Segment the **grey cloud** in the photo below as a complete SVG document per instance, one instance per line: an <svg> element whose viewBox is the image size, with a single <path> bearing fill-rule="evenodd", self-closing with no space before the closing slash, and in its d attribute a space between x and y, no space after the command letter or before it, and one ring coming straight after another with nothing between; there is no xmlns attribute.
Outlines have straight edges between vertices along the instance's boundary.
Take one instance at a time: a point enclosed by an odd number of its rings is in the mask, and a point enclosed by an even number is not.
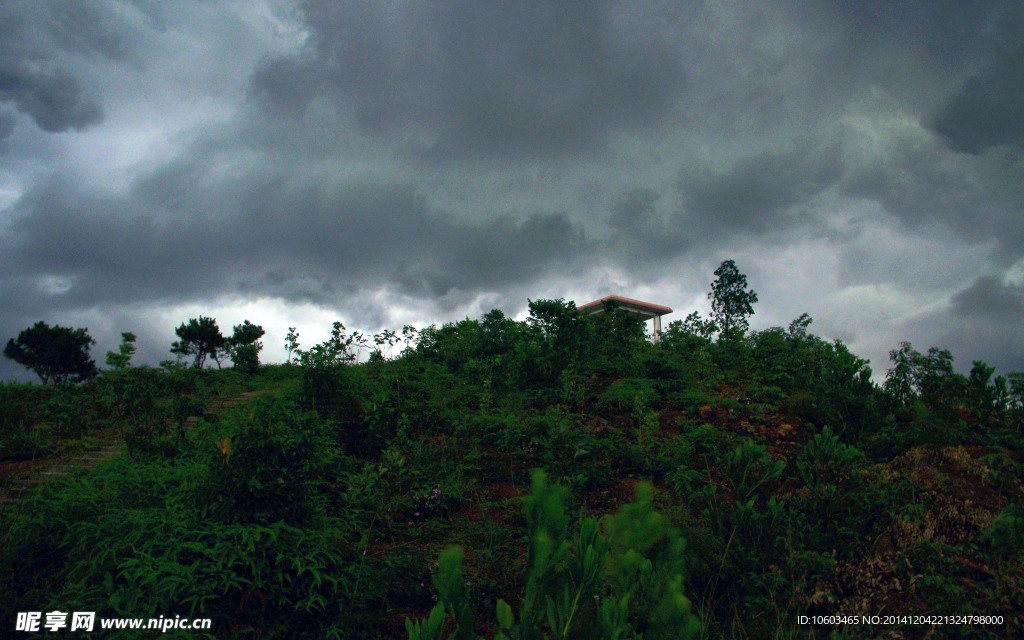
<svg viewBox="0 0 1024 640"><path fill-rule="evenodd" d="M950 301L950 310L955 316L981 318L1002 324L1018 324L1024 316L1024 287L1005 283L995 276L981 276L973 284L954 295Z"/></svg>
<svg viewBox="0 0 1024 640"><path fill-rule="evenodd" d="M934 318L918 326L909 329L931 337L929 344L949 348L956 358L960 370L967 371L972 360L982 360L995 367L1001 373L1024 371L1024 335L1017 329L1024 314L1024 288L992 276L982 276L951 298L947 316Z"/></svg>
<svg viewBox="0 0 1024 640"><path fill-rule="evenodd" d="M103 121L103 111L97 100L84 90L82 80L64 65L68 57L98 54L109 59L122 59L127 53L127 42L124 38L125 26L111 7L102 3L74 0L66 2L7 3L0 7L0 102L7 102L31 117L40 128L48 132L61 132L71 129L80 130Z"/></svg>
<svg viewBox="0 0 1024 640"><path fill-rule="evenodd" d="M89 56L98 55L111 60L122 60L130 56L132 48L132 29L121 2L114 0L39 0L34 2L6 3L0 8L0 48L6 53L37 61L50 59L59 52Z"/></svg>
<svg viewBox="0 0 1024 640"><path fill-rule="evenodd" d="M59 0L45 4L48 14L45 19L45 30L53 39L56 45L65 50L79 52L94 52L114 60L124 59L128 55L131 48L128 30L115 5L93 0Z"/></svg>
<svg viewBox="0 0 1024 640"><path fill-rule="evenodd" d="M309 2L304 15L313 34L309 50L296 57L270 61L253 75L253 93L271 105L295 114L317 95L325 95L364 130L382 135L405 127L422 133L425 157L434 160L472 155L502 157L553 155L596 149L606 142L610 132L655 124L669 112L686 79L677 52L660 40L617 28L614 8L599 2L537 3L487 3L465 2L402 5L398 8L361 3Z"/></svg>
<svg viewBox="0 0 1024 640"><path fill-rule="evenodd" d="M1024 234L1024 220L1020 216L1020 196L1013 193L1020 188L1015 182L1000 179L1001 170L993 170L993 161L952 153L923 129L884 125L875 130L863 132L846 131L842 135L846 148L853 149L863 143L869 147L884 139L884 144L871 156L855 158L857 151L844 160L846 167L840 187L842 193L850 197L870 199L881 204L888 213L910 228L925 228L938 225L954 231L965 240L972 242L994 241L1001 251L1012 260L1020 256L1024 250L1021 239Z"/></svg>
<svg viewBox="0 0 1024 640"><path fill-rule="evenodd" d="M165 188L153 199L138 188L132 197L93 196L79 184L56 181L29 194L16 204L10 248L0 260L0 266L12 278L23 313L50 308L75 308L104 303L169 302L210 297L231 291L334 303L353 290L392 286L411 295L437 297L455 289L474 290L540 278L558 265L571 261L585 239L561 213L537 214L520 223L504 217L484 225L464 222L430 209L409 185L343 183L335 184L274 174L216 185L216 190L201 189L186 181L191 171L178 171L154 181ZM41 275L58 276L71 287L59 294L26 284ZM209 211L210 202L223 207L206 215L192 215L188 212ZM169 191L178 191L177 201L166 198Z"/></svg>
<svg viewBox="0 0 1024 640"><path fill-rule="evenodd" d="M49 132L62 132L72 128L80 130L103 120L103 112L97 103L85 98L77 80L66 73L42 73L31 70L28 66L0 58L0 101L11 101L19 110L31 116L40 128Z"/></svg>
<svg viewBox="0 0 1024 640"><path fill-rule="evenodd" d="M675 257L690 249L692 244L678 218L678 214L667 216L660 215L657 206L663 195L653 189L636 187L625 191L614 204L608 222L613 232L606 242L618 252L619 259L635 268L640 268L646 264L652 264L651 259Z"/></svg>
<svg viewBox="0 0 1024 640"><path fill-rule="evenodd" d="M694 166L685 170L679 184L687 217L695 226L695 232L714 236L723 232L757 235L784 230L800 220L799 206L839 181L843 167L831 144L821 148L801 143L789 149L761 153L740 159L724 171L716 171L703 166Z"/></svg>
<svg viewBox="0 0 1024 640"><path fill-rule="evenodd" d="M0 110L0 140L9 137L13 131L15 126L15 119L13 115L4 110Z"/></svg>
<svg viewBox="0 0 1024 640"><path fill-rule="evenodd" d="M1013 50L1002 52L991 68L968 79L959 93L946 104L935 119L934 127L937 132L946 138L954 150L976 154L989 147L1003 145L1024 146L1024 43Z"/></svg>
<svg viewBox="0 0 1024 640"><path fill-rule="evenodd" d="M5 160L0 195L6 210L0 242L0 327L15 332L39 319L110 316L127 307L140 318L171 305L274 297L336 309L347 321L374 323L392 312L442 319L494 301L521 312L526 299L645 284L657 300L704 298L710 271L723 258L749 256L751 278L782 282L757 315L786 322L806 306L793 300L827 300L859 285L880 310L906 301L945 299L950 288L1024 254L1020 131L1005 119L1017 107L1019 31L997 35L1006 2L803 2L769 5L723 2L373 3L312 0L303 4L279 3L161 3L154 0L61 2L0 3L0 136ZM1013 326L1018 294L997 282L979 282L941 311L928 336L948 334L954 352L968 358L971 339L993 352ZM48 136L42 133L98 123L103 108L127 116L90 136ZM849 327L849 311L822 310L821 326ZM857 337L869 341L885 332L867 321L857 325Z"/></svg>
<svg viewBox="0 0 1024 640"><path fill-rule="evenodd" d="M888 46L897 43L904 48L914 48L927 55L933 63L948 68L959 64L978 53L980 36L988 30L993 13L1011 4L1014 0L977 0L967 3L960 0L933 0L927 3L909 2L892 2L888 0L862 0L858 2L848 2L841 0L830 0L820 3L810 3L812 7L826 10L821 16L841 21L849 35L866 47Z"/></svg>

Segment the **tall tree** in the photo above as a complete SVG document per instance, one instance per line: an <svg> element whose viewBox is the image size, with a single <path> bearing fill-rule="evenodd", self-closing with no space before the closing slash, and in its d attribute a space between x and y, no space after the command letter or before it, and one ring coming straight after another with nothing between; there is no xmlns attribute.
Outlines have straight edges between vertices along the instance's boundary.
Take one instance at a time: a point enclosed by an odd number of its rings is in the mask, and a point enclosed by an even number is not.
<svg viewBox="0 0 1024 640"><path fill-rule="evenodd" d="M137 337L133 332L122 332L122 340L118 352L110 351L106 352L106 364L115 369L121 369L126 368L130 365L130 361L136 350L135 344Z"/></svg>
<svg viewBox="0 0 1024 640"><path fill-rule="evenodd" d="M298 341L300 334L297 332L296 327L289 327L285 340L285 344L288 355L287 360L289 364L293 362L293 353L299 349L300 345Z"/></svg>
<svg viewBox="0 0 1024 640"><path fill-rule="evenodd" d="M16 339L9 339L3 354L36 373L44 384L56 385L71 382L82 382L97 375L97 370L94 360L89 358L89 348L96 342L88 334L86 328L76 329L56 325L52 327L40 321L31 327L22 331Z"/></svg>
<svg viewBox="0 0 1024 640"><path fill-rule="evenodd" d="M739 271L733 260L725 260L714 273L716 279L711 285L711 291L708 295L712 305L711 318L721 330L720 337L725 338L741 337L749 329L748 317L754 314L753 305L759 300L756 292L748 289L746 276Z"/></svg>
<svg viewBox="0 0 1024 640"><path fill-rule="evenodd" d="M262 326L252 324L246 319L243 324L234 326L232 336L229 340L232 361L236 369L240 369L247 373L254 374L259 371L259 354L263 346L259 339L266 333Z"/></svg>
<svg viewBox="0 0 1024 640"><path fill-rule="evenodd" d="M202 368L208 356L213 358L220 369L220 358L228 347L228 340L222 335L215 319L208 317L201 316L197 319L193 318L178 327L175 331L180 340L173 343L170 352L183 356L193 356L195 368Z"/></svg>
<svg viewBox="0 0 1024 640"><path fill-rule="evenodd" d="M888 370L883 386L884 391L896 402L901 405L906 404L917 396L917 390L919 374L917 370L917 364L921 358L921 354L915 350L910 342L902 341L897 349L891 350L889 354L893 367Z"/></svg>

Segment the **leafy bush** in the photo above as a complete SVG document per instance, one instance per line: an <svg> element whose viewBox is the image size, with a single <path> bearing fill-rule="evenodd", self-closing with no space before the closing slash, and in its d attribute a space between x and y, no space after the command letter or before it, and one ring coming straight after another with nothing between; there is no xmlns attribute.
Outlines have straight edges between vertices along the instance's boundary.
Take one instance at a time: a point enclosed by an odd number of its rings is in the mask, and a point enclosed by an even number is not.
<svg viewBox="0 0 1024 640"><path fill-rule="evenodd" d="M779 479L786 465L785 461L780 460L776 461L769 455L765 447L748 439L733 450L725 454L724 470L735 492L737 502L746 502L759 489L767 483Z"/></svg>
<svg viewBox="0 0 1024 640"><path fill-rule="evenodd" d="M828 426L821 433L816 435L801 451L797 459L796 466L800 476L818 500L834 499L838 491L849 491L857 478L856 471L863 459L863 455L855 448L840 442Z"/></svg>
<svg viewBox="0 0 1024 640"><path fill-rule="evenodd" d="M684 638L696 636L699 625L683 592L683 540L662 515L653 510L651 485L639 484L635 502L624 506L616 515L605 518L602 524L592 518L582 519L578 535L569 540L564 489L549 484L544 473L535 470L526 508L529 525L528 572L524 594L517 612L502 599L495 606L499 630L495 639L526 640L545 638ZM405 621L409 640L437 640L443 636L445 613L455 622L455 632L449 637L458 640L474 640L472 612L468 605L467 590L460 573L462 550L455 546L441 554L439 571L434 580L440 601L425 621Z"/></svg>
<svg viewBox="0 0 1024 640"><path fill-rule="evenodd" d="M210 505L212 514L224 521L261 524L283 521L295 526L308 525L323 511L328 474L339 453L316 414L300 411L293 405L274 399L260 398L252 409L235 411L222 420L214 442L207 442L208 472L199 489L202 501Z"/></svg>
<svg viewBox="0 0 1024 640"><path fill-rule="evenodd" d="M176 463L165 459L134 460L120 457L84 477L53 484L11 528L0 553L0 573L11 578L0 583L0 614L6 619L25 609L92 610L99 616L155 617L159 616L211 617L216 637L248 637L255 633L267 638L326 637L334 624L346 625L341 608L353 605L355 566L351 546L335 526L297 528L282 521L261 524L211 521L194 503L188 480L202 472L203 462Z"/></svg>
<svg viewBox="0 0 1024 640"><path fill-rule="evenodd" d="M806 519L819 523L817 527L803 528L803 537L810 545L821 548L834 548L842 542L845 547L870 533L874 516L882 512L886 503L884 496L867 485L861 473L864 456L858 449L843 443L827 427L806 444L797 457L796 465L798 474L806 486L806 493L797 494L796 501ZM887 488L895 490L899 488L894 485Z"/></svg>
<svg viewBox="0 0 1024 640"><path fill-rule="evenodd" d="M652 380L637 378L626 378L613 383L598 397L598 408L612 408L622 410L630 410L638 405L647 408L653 407L660 397Z"/></svg>
<svg viewBox="0 0 1024 640"><path fill-rule="evenodd" d="M542 464L563 482L578 488L586 487L592 489L603 486L611 475L611 461L615 449L613 440L608 437L597 437L581 423L579 415L568 413L563 407L552 407L532 421L533 432L530 443L537 449Z"/></svg>
<svg viewBox="0 0 1024 640"><path fill-rule="evenodd" d="M99 425L99 416L96 398L97 387L93 385L78 386L59 386L48 398L44 406L45 418L55 436L62 439L76 439L95 431Z"/></svg>
<svg viewBox="0 0 1024 640"><path fill-rule="evenodd" d="M234 368L249 375L256 375L259 371L259 349L257 345L253 344L244 344L233 348L230 355Z"/></svg>
<svg viewBox="0 0 1024 640"><path fill-rule="evenodd" d="M51 387L30 384L8 383L0 383L0 460L21 459L39 457L52 451L52 443L50 439L50 429L42 423L45 416L44 408L55 390Z"/></svg>
<svg viewBox="0 0 1024 640"><path fill-rule="evenodd" d="M1024 504L1018 503L1011 503L997 515L986 535L987 539L995 553L999 556L1005 558L1024 557Z"/></svg>
<svg viewBox="0 0 1024 640"><path fill-rule="evenodd" d="M170 448L171 444L162 440L169 432L169 413L165 404L162 400L167 391L168 374L158 369L142 368L124 368L105 372L98 382L99 400L110 425L120 430L131 453L155 453Z"/></svg>

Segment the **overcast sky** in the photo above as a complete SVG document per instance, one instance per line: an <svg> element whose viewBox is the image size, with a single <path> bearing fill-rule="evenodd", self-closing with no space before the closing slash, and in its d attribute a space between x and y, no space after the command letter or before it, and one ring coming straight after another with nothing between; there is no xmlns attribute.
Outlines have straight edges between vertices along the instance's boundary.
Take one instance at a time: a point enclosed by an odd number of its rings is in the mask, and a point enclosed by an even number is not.
<svg viewBox="0 0 1024 640"><path fill-rule="evenodd" d="M717 265L732 258L760 297L751 327L784 326L805 311L814 318L812 332L844 341L882 375L898 342L950 348L961 368L980 358L1006 371L1024 370L1024 6L1020 1L842 2L447 2L11 0L0 4L0 332L3 342L37 321L89 328L97 361L129 330L139 334L140 362L167 359L175 325L199 314L215 316L226 333L246 318L266 327L264 360L281 361L286 327L297 326L305 347L325 338L334 319L365 332L474 318L494 307L523 318L528 299L565 298L581 304L613 292L673 307L665 322L708 309L707 293ZM0 380L20 375L18 364L1 359Z"/></svg>

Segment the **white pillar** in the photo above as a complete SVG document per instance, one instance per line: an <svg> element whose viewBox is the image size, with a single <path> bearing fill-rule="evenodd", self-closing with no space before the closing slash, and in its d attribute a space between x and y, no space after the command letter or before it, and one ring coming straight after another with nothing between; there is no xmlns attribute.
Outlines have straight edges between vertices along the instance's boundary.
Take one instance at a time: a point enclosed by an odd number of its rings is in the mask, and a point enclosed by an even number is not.
<svg viewBox="0 0 1024 640"><path fill-rule="evenodd" d="M653 321L654 319L654 326L653 343L656 344L658 343L660 338L661 326L660 315L655 315Z"/></svg>

